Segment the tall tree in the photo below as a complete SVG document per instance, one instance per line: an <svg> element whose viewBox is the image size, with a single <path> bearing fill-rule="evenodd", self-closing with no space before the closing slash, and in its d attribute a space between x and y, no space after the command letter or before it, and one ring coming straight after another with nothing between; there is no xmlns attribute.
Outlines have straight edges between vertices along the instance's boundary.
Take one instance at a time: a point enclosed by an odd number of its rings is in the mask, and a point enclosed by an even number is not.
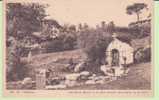
<svg viewBox="0 0 159 100"><path fill-rule="evenodd" d="M6 40L7 44L7 80L14 80L21 79L25 76L23 76L26 71L23 71L24 68L20 61L21 54L20 53L20 52L24 52L23 49L27 43L32 41L32 39L25 39L27 38L25 37L30 37L32 38L32 33L36 31L40 30L41 26L41 22L45 17L46 16L45 12L45 8L46 6L38 4L39 3L24 3L26 4L18 3L9 3L7 4L6 13L7 24L6 28L7 38Z"/></svg>
<svg viewBox="0 0 159 100"><path fill-rule="evenodd" d="M104 29L106 26L106 22L104 21L101 22L101 27Z"/></svg>
<svg viewBox="0 0 159 100"><path fill-rule="evenodd" d="M132 15L132 14L136 14L137 18L137 23L140 19L140 15L142 12L142 10L146 8L147 10L147 4L143 3L135 3L132 5L127 6L126 10L127 12L127 14Z"/></svg>
<svg viewBox="0 0 159 100"><path fill-rule="evenodd" d="M113 21L112 21L108 23L107 28L108 33L112 33L115 32L115 25Z"/></svg>
<svg viewBox="0 0 159 100"><path fill-rule="evenodd" d="M25 37L26 35L30 35L31 33L39 30L41 25L41 21L46 17L45 10L46 5L45 7L45 5L41 5L37 3L30 3L26 4L18 3L8 3L7 6L6 15L7 13L7 21L8 23L6 24L10 26L8 27L7 28L7 33L12 36L18 38L20 36ZM19 32L20 34L20 35L18 34Z"/></svg>

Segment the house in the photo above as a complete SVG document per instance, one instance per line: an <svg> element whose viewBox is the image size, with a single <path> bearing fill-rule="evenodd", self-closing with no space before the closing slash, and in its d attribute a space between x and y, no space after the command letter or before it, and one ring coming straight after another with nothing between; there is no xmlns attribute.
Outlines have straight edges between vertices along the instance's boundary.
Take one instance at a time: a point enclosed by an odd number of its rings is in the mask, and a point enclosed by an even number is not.
<svg viewBox="0 0 159 100"><path fill-rule="evenodd" d="M112 43L111 41L106 50L106 62L107 62L109 66L119 66L125 64L129 64L133 63L133 59L134 61L133 56L134 50L130 43L122 40L123 39L118 38L116 34L115 33L111 36L113 37Z"/></svg>

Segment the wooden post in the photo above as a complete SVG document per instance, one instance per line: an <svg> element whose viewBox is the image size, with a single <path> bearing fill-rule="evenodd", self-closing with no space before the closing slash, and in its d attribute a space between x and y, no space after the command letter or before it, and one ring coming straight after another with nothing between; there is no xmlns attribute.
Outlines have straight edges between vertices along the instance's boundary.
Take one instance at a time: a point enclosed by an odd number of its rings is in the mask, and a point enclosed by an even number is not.
<svg viewBox="0 0 159 100"><path fill-rule="evenodd" d="M39 90L45 89L46 83L46 69L37 69L36 72L36 89Z"/></svg>

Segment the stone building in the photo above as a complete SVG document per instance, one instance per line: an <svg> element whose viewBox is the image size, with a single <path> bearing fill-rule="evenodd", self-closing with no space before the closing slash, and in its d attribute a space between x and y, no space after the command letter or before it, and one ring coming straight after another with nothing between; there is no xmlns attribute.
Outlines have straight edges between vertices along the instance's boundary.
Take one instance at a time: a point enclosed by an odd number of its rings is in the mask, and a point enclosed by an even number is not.
<svg viewBox="0 0 159 100"><path fill-rule="evenodd" d="M110 44L108 46L106 50L106 62L107 62L109 66L119 66L125 64L129 64L133 63L134 58L133 57L134 50L128 42L125 42L118 38L116 34L114 34L112 35L113 39L111 43L110 41Z"/></svg>

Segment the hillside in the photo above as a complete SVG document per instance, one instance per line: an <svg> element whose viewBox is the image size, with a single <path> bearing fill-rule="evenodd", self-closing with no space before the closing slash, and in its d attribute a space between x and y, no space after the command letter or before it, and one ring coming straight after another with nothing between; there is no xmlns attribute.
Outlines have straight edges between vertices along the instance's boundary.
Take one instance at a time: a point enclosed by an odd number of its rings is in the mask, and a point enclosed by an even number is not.
<svg viewBox="0 0 159 100"><path fill-rule="evenodd" d="M86 58L85 54L81 51L83 50L77 49L79 50L75 50L65 51L52 53L42 54L36 55L31 57L31 60L30 65L35 65L33 66L39 67L44 65L48 65L52 63L68 64L70 59L73 59L74 62L78 62ZM27 59L26 57L21 59L24 61L28 60Z"/></svg>

